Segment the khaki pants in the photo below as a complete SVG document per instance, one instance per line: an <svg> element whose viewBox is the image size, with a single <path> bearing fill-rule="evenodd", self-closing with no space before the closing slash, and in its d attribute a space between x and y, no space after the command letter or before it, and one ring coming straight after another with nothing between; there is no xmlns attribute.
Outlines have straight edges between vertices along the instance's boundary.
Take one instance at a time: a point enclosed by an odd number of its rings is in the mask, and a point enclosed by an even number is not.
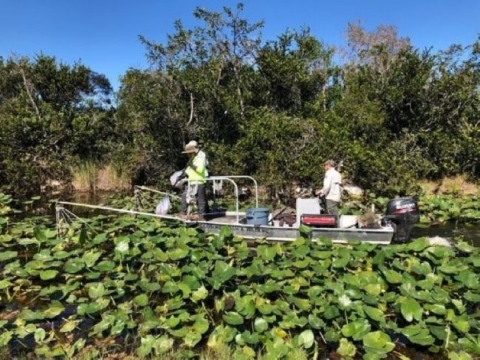
<svg viewBox="0 0 480 360"><path fill-rule="evenodd" d="M338 214L339 202L327 199L326 200L326 205L327 209L326 209L328 214L337 216L338 218Z"/></svg>

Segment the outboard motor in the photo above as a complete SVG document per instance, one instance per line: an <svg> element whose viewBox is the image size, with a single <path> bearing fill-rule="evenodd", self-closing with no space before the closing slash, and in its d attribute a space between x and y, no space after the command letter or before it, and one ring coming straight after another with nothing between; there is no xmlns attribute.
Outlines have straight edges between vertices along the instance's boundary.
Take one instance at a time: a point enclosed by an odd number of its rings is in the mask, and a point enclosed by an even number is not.
<svg viewBox="0 0 480 360"><path fill-rule="evenodd" d="M420 214L417 201L411 197L404 197L391 200L387 203L385 219L394 224L395 231L393 239L393 242L401 243L410 241L411 235L411 231L414 225L419 222Z"/></svg>

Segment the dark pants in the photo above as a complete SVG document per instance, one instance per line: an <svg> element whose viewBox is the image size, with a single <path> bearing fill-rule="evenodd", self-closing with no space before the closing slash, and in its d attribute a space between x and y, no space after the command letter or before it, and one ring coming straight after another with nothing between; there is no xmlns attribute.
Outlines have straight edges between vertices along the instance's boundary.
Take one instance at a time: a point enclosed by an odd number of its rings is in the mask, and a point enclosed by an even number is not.
<svg viewBox="0 0 480 360"><path fill-rule="evenodd" d="M198 214L203 215L207 214L207 204L206 197L205 184L200 184L198 185L197 186L197 192L196 196L198 209ZM186 186L184 191L182 194L182 201L181 210L183 214L186 214L188 205L186 199L188 190L188 186Z"/></svg>
<svg viewBox="0 0 480 360"><path fill-rule="evenodd" d="M331 215L334 215L338 217L338 212L339 202L327 199L326 201L327 213Z"/></svg>

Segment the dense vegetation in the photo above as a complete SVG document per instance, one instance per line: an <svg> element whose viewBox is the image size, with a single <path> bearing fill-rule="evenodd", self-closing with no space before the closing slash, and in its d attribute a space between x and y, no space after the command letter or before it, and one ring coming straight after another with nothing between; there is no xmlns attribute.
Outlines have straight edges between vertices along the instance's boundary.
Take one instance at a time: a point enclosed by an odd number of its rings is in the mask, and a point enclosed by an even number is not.
<svg viewBox="0 0 480 360"><path fill-rule="evenodd" d="M291 244L275 245L258 242L255 251L225 227L219 236L208 235L194 228L180 227L157 218L128 215L91 217L86 223L60 216L56 227L52 218L39 217L16 221L11 216L11 196L0 195L0 356L33 358L34 353L40 358L96 359L101 358L175 358L197 358L201 350L223 355L214 359L313 359L327 352L334 358L430 358L471 359L480 353L479 313L480 295L480 249L459 242L456 248L433 247L426 239L419 239L409 244L382 247L370 244L333 245L326 238L314 243L308 239L308 228L303 229L304 235Z"/></svg>
<svg viewBox="0 0 480 360"><path fill-rule="evenodd" d="M347 47L338 50L313 36L308 28L288 31L271 40L261 38L262 22L252 22L242 17L243 4L234 9L225 8L220 13L197 8L194 14L203 25L187 30L179 20L165 44L141 36L139 40L145 45L151 66L149 70L130 69L124 74L118 94L114 94L106 77L81 64L60 64L54 57L42 54L32 58L0 58L0 183L4 191L17 195L39 194L53 179L70 185L72 164L94 163L99 166L112 165L130 178L132 183L158 184L185 164L180 152L184 143L193 138L205 140L213 174L247 174L255 176L265 185L280 189L295 182L318 185L322 177L320 164L329 157L342 162L344 175L361 186L384 195L412 193L418 179L434 179L461 174L477 182L480 174L479 86L480 82L480 39L466 47L453 44L450 48L437 52L413 47L406 38L399 38L394 27L382 26L370 33L357 24L348 24Z"/></svg>

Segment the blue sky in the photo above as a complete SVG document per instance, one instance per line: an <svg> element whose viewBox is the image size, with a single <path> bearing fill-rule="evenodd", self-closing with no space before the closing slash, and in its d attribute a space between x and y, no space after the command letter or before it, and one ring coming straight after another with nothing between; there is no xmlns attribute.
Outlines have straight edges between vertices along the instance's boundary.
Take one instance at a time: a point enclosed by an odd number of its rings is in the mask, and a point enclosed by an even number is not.
<svg viewBox="0 0 480 360"><path fill-rule="evenodd" d="M224 5L234 9L239 1L225 0L141 0L137 1L117 0L4 0L0 12L0 56L6 58L13 55L32 57L40 53L56 57L58 61L70 64L78 61L95 71L106 75L116 90L119 84L119 78L129 68L146 69L145 47L138 41L138 34L156 42L164 42L167 34L173 34L173 22L180 18L187 29L194 26L193 11L197 5L212 11L220 11ZM273 40L287 29L299 29L303 26L309 26L316 37L328 45L344 45L347 23L361 21L366 30L371 31L381 24L396 26L400 36L410 38L413 45L421 49L432 47L436 50L443 49L454 43L466 45L473 43L480 32L480 0L320 0L244 0L243 16L251 22L265 20L263 40Z"/></svg>

